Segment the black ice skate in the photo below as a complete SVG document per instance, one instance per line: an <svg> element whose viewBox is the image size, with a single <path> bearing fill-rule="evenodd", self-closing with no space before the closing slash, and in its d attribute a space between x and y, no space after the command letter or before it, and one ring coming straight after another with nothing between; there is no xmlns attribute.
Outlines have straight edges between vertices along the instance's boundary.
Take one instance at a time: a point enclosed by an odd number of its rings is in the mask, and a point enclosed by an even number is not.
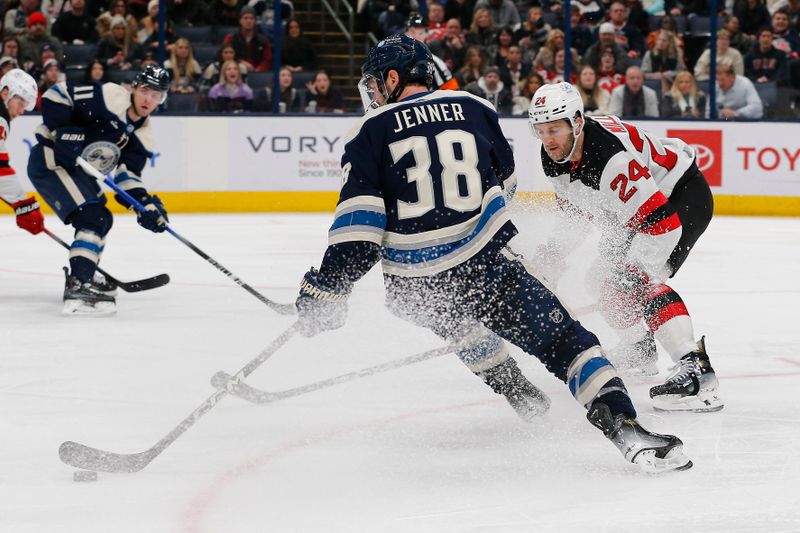
<svg viewBox="0 0 800 533"><path fill-rule="evenodd" d="M682 357L673 373L664 384L656 386L650 389L650 395L653 400L655 409L667 411L680 411L711 412L721 410L724 406L718 391L719 386L717 378L708 358L703 337L697 344L698 349Z"/></svg>
<svg viewBox="0 0 800 533"><path fill-rule="evenodd" d="M64 304L63 313L68 315L79 316L103 316L112 314L116 312L115 298L105 293L91 282L82 282L75 277L68 274L68 269L64 269L66 278L63 298Z"/></svg>
<svg viewBox="0 0 800 533"><path fill-rule="evenodd" d="M550 408L550 400L544 393L527 380L511 357L501 364L477 374L484 382L490 386L495 393L503 395L521 419L528 422L545 413Z"/></svg>
<svg viewBox="0 0 800 533"><path fill-rule="evenodd" d="M116 296L117 292L117 285L112 283L101 273L99 271L95 271L91 282L94 287L105 294L109 296Z"/></svg>
<svg viewBox="0 0 800 533"><path fill-rule="evenodd" d="M657 473L675 470L686 470L693 466L692 461L684 454L682 441L678 437L671 435L662 435L648 431L639 424L637 420L622 414L612 417L609 408L606 404L595 401L587 413L587 419L595 426L602 430L605 435L620 451L628 462L638 465L644 472Z"/></svg>
<svg viewBox="0 0 800 533"><path fill-rule="evenodd" d="M616 369L623 375L636 376L654 376L658 374L657 362L658 356L654 336L649 330L643 339L635 343L630 344L626 343L621 343L617 345L608 352L608 357L611 361Z"/></svg>

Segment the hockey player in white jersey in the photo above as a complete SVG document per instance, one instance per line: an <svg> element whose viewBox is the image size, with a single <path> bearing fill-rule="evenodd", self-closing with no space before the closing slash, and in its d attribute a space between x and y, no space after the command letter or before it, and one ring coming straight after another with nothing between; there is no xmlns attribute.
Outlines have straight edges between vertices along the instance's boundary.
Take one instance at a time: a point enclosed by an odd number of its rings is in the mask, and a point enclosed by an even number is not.
<svg viewBox="0 0 800 533"><path fill-rule="evenodd" d="M535 257L545 278L555 284L567 256L588 232L575 226L594 224L601 230L600 259L590 270L601 313L624 341L616 352L618 362L626 362L642 368L655 365L656 349L653 338L657 339L677 365L673 373L662 385L650 389L656 409L672 411L716 411L724 406L718 392L718 382L705 349L704 338L696 343L690 316L682 299L665 281L676 273L711 220L714 202L709 187L696 163L694 150L680 139L659 139L613 116L585 117L580 95L570 83L543 86L535 94L529 109L529 122L533 134L542 141L541 155L544 171L555 188L560 216L555 232ZM559 239L560 230L570 227L569 238Z"/></svg>
<svg viewBox="0 0 800 533"><path fill-rule="evenodd" d="M0 197L14 209L17 225L33 234L38 234L44 227L44 219L37 201L35 197L26 195L20 184L15 171L11 165L6 144L10 131L10 123L26 111L33 111L37 100L38 92L36 83L32 77L20 69L13 69L5 74L0 80Z"/></svg>

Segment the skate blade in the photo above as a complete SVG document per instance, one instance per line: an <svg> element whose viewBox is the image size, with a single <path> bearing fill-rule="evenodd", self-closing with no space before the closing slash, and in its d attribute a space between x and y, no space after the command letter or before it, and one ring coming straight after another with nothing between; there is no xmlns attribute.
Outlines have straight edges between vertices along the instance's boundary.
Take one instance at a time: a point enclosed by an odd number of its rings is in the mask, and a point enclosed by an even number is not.
<svg viewBox="0 0 800 533"><path fill-rule="evenodd" d="M718 391L714 390L701 390L699 394L690 396L666 395L656 396L653 400L653 406L655 410L669 412L717 412L724 408L724 403L719 396Z"/></svg>
<svg viewBox="0 0 800 533"><path fill-rule="evenodd" d="M530 404L521 409L513 408L521 420L527 423L533 422L547 413L550 407L550 400L546 396L542 398L541 397L539 402L535 404Z"/></svg>
<svg viewBox="0 0 800 533"><path fill-rule="evenodd" d="M116 312L116 307L114 302L98 302L94 304L88 304L84 302L76 300L66 300L62 311L63 315L72 316L101 317L114 315Z"/></svg>
<svg viewBox="0 0 800 533"><path fill-rule="evenodd" d="M671 471L681 471L690 469L693 465L692 461L683 452L682 446L679 445L674 447L662 458L656 457L656 450L646 450L639 453L632 462L640 467L643 472L656 474Z"/></svg>

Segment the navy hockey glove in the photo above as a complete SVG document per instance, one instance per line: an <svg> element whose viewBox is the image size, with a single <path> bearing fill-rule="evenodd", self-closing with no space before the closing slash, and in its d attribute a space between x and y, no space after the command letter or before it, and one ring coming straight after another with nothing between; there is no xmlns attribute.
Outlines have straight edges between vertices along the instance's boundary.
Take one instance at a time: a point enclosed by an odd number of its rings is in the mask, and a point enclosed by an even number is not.
<svg viewBox="0 0 800 533"><path fill-rule="evenodd" d="M53 148L56 163L66 169L70 169L76 166L76 161L77 157L81 156L85 143L85 136L83 128L75 127L62 127L54 130L54 144Z"/></svg>
<svg viewBox="0 0 800 533"><path fill-rule="evenodd" d="M138 213L137 221L140 226L153 232L159 233L166 231L168 220L167 212L160 198L156 195L148 196L147 200L139 200L145 206L145 211Z"/></svg>
<svg viewBox="0 0 800 533"><path fill-rule="evenodd" d="M299 313L298 330L301 335L308 337L314 336L324 331L337 329L343 326L346 320L348 294L341 294L328 287L321 279L318 269L313 268L305 274L300 286L300 294L295 302Z"/></svg>

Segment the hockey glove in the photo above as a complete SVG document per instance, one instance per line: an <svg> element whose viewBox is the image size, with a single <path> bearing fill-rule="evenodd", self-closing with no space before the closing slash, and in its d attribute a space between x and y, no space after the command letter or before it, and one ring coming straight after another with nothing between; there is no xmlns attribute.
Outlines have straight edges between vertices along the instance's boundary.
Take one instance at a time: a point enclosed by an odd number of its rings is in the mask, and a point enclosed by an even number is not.
<svg viewBox="0 0 800 533"><path fill-rule="evenodd" d="M348 294L340 294L329 288L321 279L317 269L313 268L305 274L301 282L300 293L296 301L298 312L298 330L301 335L308 337L314 336L324 331L337 329L343 326L346 320Z"/></svg>
<svg viewBox="0 0 800 533"><path fill-rule="evenodd" d="M145 212L138 212L137 223L144 228L156 233L164 232L167 228L168 218L166 210L160 198L156 195L148 195L147 199L139 200L145 207Z"/></svg>
<svg viewBox="0 0 800 533"><path fill-rule="evenodd" d="M83 128L73 127L64 127L55 129L53 133L55 138L53 147L55 160L58 164L66 169L70 169L76 166L76 161L77 157L81 156L85 143L85 136Z"/></svg>
<svg viewBox="0 0 800 533"><path fill-rule="evenodd" d="M44 219L40 210L40 206L35 197L30 197L10 205L15 210L17 226L35 235L41 232L44 227Z"/></svg>
<svg viewBox="0 0 800 533"><path fill-rule="evenodd" d="M609 280L610 284L618 291L633 296L637 295L649 284L650 280L648 274L635 265L620 263L613 271Z"/></svg>

